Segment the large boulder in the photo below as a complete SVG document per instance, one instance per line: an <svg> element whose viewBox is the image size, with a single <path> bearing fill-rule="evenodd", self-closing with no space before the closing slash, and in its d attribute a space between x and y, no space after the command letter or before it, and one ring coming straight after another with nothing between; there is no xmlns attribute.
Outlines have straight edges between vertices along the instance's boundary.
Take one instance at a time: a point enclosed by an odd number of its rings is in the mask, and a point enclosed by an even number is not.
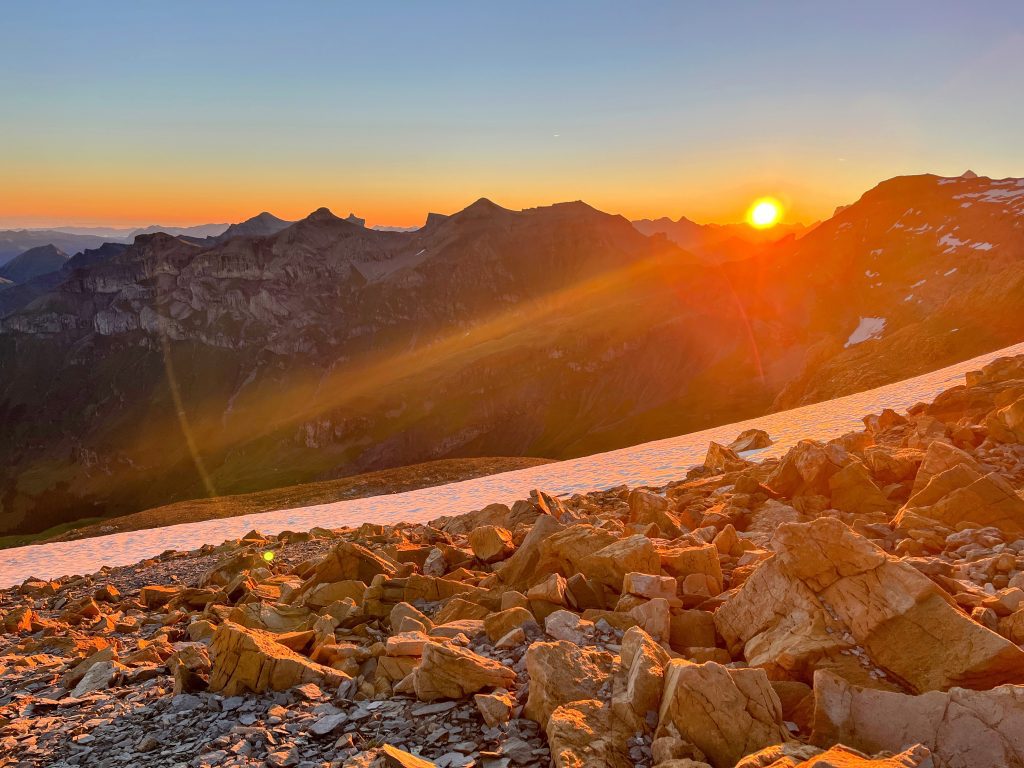
<svg viewBox="0 0 1024 768"><path fill-rule="evenodd" d="M883 751L899 752L919 742L931 751L935 768L1005 768L1024 765L1024 686L1000 686L988 691L976 691L954 688L947 692L934 691L915 696L854 686L834 675L820 671L815 677L815 718L812 742L824 746L839 742L869 753Z"/></svg>
<svg viewBox="0 0 1024 768"><path fill-rule="evenodd" d="M660 710L664 685L665 668L669 662L669 655L652 637L638 627L632 627L626 631L621 642L620 661L612 677L611 713L615 727L630 736L638 732L651 732L652 728L649 722Z"/></svg>
<svg viewBox="0 0 1024 768"><path fill-rule="evenodd" d="M614 657L608 653L581 647L566 641L532 643L526 651L526 667L530 680L529 695L522 715L546 728L552 712L560 706L571 702L596 698L601 688L611 671Z"/></svg>
<svg viewBox="0 0 1024 768"><path fill-rule="evenodd" d="M934 582L906 562L897 560L834 518L821 518L810 523L781 525L772 542L777 555L762 563L715 613L715 625L735 658L741 653L751 665L763 668L774 678L810 681L815 669L830 669L858 684L901 687L917 692L955 687L985 688L1004 683L1024 682L1024 651L963 614Z"/></svg>
<svg viewBox="0 0 1024 768"><path fill-rule="evenodd" d="M546 729L552 764L556 768L629 768L635 764L629 759L623 743L617 743L612 734L612 721L607 706L600 701L591 699L571 702L560 706L551 713Z"/></svg>
<svg viewBox="0 0 1024 768"><path fill-rule="evenodd" d="M248 629L229 621L220 625L214 634L211 645L212 668L210 673L209 690L231 696L247 691L261 693L270 690L284 691L297 685L313 682L323 687L336 687L350 678L345 673L313 662L279 643L273 634L255 629Z"/></svg>
<svg viewBox="0 0 1024 768"><path fill-rule="evenodd" d="M430 701L444 698L460 699L486 689L511 687L517 677L514 671L491 659L486 658L467 649L436 643L427 643L422 648L422 658L413 675L414 690L419 700Z"/></svg>
<svg viewBox="0 0 1024 768"><path fill-rule="evenodd" d="M789 738L783 719L781 704L764 671L757 669L732 669L713 662L697 664L675 658L665 666L665 683L656 735L673 734L700 750L714 768L732 768L742 757L773 744L781 744Z"/></svg>
<svg viewBox="0 0 1024 768"><path fill-rule="evenodd" d="M896 528L903 527L903 519L909 511L955 529L959 524L974 527L994 527L1013 537L1024 535L1024 500L1002 476L994 472L983 475L966 464L960 464L931 477L926 485L910 499L893 521Z"/></svg>
<svg viewBox="0 0 1024 768"><path fill-rule="evenodd" d="M369 585L375 576L382 575L389 578L395 575L399 568L398 563L383 555L351 542L341 542L316 564L311 575L292 596L290 601L295 602L309 591L322 584L345 581L359 581Z"/></svg>
<svg viewBox="0 0 1024 768"><path fill-rule="evenodd" d="M770 747L746 758L737 764L736 768L934 768L935 764L928 749L922 745L915 745L897 755L889 755L885 753L872 757L842 745L834 746L826 750L795 742L790 742L786 744Z"/></svg>
<svg viewBox="0 0 1024 768"><path fill-rule="evenodd" d="M645 536L638 534L621 539L617 539L605 546L584 556L579 570L589 578L616 591L621 589L626 573L633 572L657 575L661 573L661 561L652 541Z"/></svg>

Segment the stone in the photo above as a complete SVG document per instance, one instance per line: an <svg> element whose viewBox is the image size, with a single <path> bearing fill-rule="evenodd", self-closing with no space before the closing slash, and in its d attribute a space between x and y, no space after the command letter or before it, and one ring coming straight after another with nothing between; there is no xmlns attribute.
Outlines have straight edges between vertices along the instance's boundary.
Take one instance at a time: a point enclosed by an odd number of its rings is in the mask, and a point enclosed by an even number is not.
<svg viewBox="0 0 1024 768"><path fill-rule="evenodd" d="M820 672L814 677L815 717L812 742L821 746L841 743L867 753L884 751L897 752L916 742L930 750L935 768L1002 768L1024 764L1024 687L1006 685L983 691L954 688L946 692L932 691L916 696L855 686L832 674Z"/></svg>
<svg viewBox="0 0 1024 768"><path fill-rule="evenodd" d="M470 531L469 540L470 547L476 557L484 563L493 563L507 558L513 553L515 548L513 543L512 534L506 529L499 526L485 525Z"/></svg>
<svg viewBox="0 0 1024 768"><path fill-rule="evenodd" d="M678 584L676 578L669 576L662 576L631 572L625 575L622 590L625 593L649 599L662 598L673 600L677 599Z"/></svg>
<svg viewBox="0 0 1024 768"><path fill-rule="evenodd" d="M876 484L866 466L858 460L849 463L829 478L829 486L831 503L834 508L852 514L863 516L887 512L894 507L883 492Z"/></svg>
<svg viewBox="0 0 1024 768"><path fill-rule="evenodd" d="M777 554L757 567L738 591L715 611L715 625L734 657L741 653L750 665L766 669L773 678L810 682L815 669L831 669L853 682L892 686L900 683L918 692L955 686L985 688L1008 682L1024 682L1024 651L963 615L941 588L909 564L893 558L835 518L821 518L809 523L782 525L772 541Z"/></svg>
<svg viewBox="0 0 1024 768"><path fill-rule="evenodd" d="M510 688L517 678L514 671L493 660L484 657L469 650L428 642L423 648L421 663L413 674L414 689L417 697L422 701L432 701L443 698L460 699L488 688Z"/></svg>
<svg viewBox="0 0 1024 768"><path fill-rule="evenodd" d="M312 573L299 589L291 596L291 602L297 602L306 594L320 585L346 581L358 581L369 585L377 575L393 577L398 569L398 564L382 555L356 543L342 542L336 546L314 566Z"/></svg>
<svg viewBox="0 0 1024 768"><path fill-rule="evenodd" d="M707 596L716 595L722 591L724 580L718 550L714 544L710 543L704 545L694 546L664 545L657 548L660 565L666 572L679 581L684 582L689 575L697 574L707 578L700 579L700 584L707 584Z"/></svg>
<svg viewBox="0 0 1024 768"><path fill-rule="evenodd" d="M747 462L731 449L711 440L703 465L704 468L710 472L718 474L733 471L738 471L743 469L747 466Z"/></svg>
<svg viewBox="0 0 1024 768"><path fill-rule="evenodd" d="M431 641L427 635L419 631L401 633L388 637L385 643L386 651L389 656L421 656L425 645Z"/></svg>
<svg viewBox="0 0 1024 768"><path fill-rule="evenodd" d="M533 601L545 601L557 605L566 605L566 581L564 577L557 573L552 573L542 581L529 588L526 593L527 599Z"/></svg>
<svg viewBox="0 0 1024 768"><path fill-rule="evenodd" d="M632 627L625 632L621 642L620 661L612 676L611 714L613 727L627 738L638 732L652 733L653 729L653 719L660 710L664 685L664 671L669 661L669 655L652 637L638 627Z"/></svg>
<svg viewBox="0 0 1024 768"><path fill-rule="evenodd" d="M139 595L140 601L149 609L156 609L164 606L184 590L182 587L155 585L149 585L141 588Z"/></svg>
<svg viewBox="0 0 1024 768"><path fill-rule="evenodd" d="M586 576L616 591L620 590L626 573L635 572L659 575L661 571L661 561L651 540L641 535L634 535L613 542L584 558L581 570Z"/></svg>
<svg viewBox="0 0 1024 768"><path fill-rule="evenodd" d="M496 642L517 627L536 626L536 622L532 613L524 607L514 607L495 613L489 614L484 620L484 629L488 637L492 642Z"/></svg>
<svg viewBox="0 0 1024 768"><path fill-rule="evenodd" d="M620 750L611 737L608 708L599 700L579 700L559 706L552 712L546 727L552 765L556 768L631 768L634 764L629 760L628 755Z"/></svg>
<svg viewBox="0 0 1024 768"><path fill-rule="evenodd" d="M515 706L515 700L509 692L505 691L488 694L479 693L474 696L474 701L486 725L490 727L496 727L510 720Z"/></svg>
<svg viewBox="0 0 1024 768"><path fill-rule="evenodd" d="M633 524L646 525L656 525L663 536L670 538L675 538L683 535L683 529L677 517L672 514L669 508L669 501L664 497L648 491L640 490L635 490L630 492L628 499L629 511L628 521Z"/></svg>
<svg viewBox="0 0 1024 768"><path fill-rule="evenodd" d="M541 556L541 544L556 533L564 529L563 525L549 515L540 515L513 555L495 566L495 572L498 582L509 588L522 590L536 583Z"/></svg>
<svg viewBox="0 0 1024 768"><path fill-rule="evenodd" d="M562 640L580 645L585 645L593 639L596 630L593 622L581 618L578 614L565 610L557 610L547 616L544 624L546 634L558 640Z"/></svg>
<svg viewBox="0 0 1024 768"><path fill-rule="evenodd" d="M228 621L220 625L214 635L211 645L212 665L208 690L230 696L249 691L260 693L270 690L282 691L311 681L325 687L337 687L350 678L342 672L313 662L276 642L274 635L260 630L248 629Z"/></svg>
<svg viewBox="0 0 1024 768"><path fill-rule="evenodd" d="M613 656L608 653L578 646L564 641L550 642L536 642L529 646L525 655L526 668L530 679L529 695L522 715L546 728L551 713L561 705L575 701L595 698L611 671Z"/></svg>
<svg viewBox="0 0 1024 768"><path fill-rule="evenodd" d="M685 741L699 749L714 768L731 768L743 757L762 748L787 741L790 737L783 723L781 705L762 669L733 669L711 662L696 665L679 659L669 661L664 671L665 682L656 735L669 733L671 728Z"/></svg>
<svg viewBox="0 0 1024 768"><path fill-rule="evenodd" d="M741 432L734 441L727 446L732 451L738 454L745 451L761 449L771 446L774 443L768 433L761 429L751 428Z"/></svg>
<svg viewBox="0 0 1024 768"><path fill-rule="evenodd" d="M71 692L72 697L80 697L90 692L104 689L109 687L113 681L117 670L117 662L107 660L99 662L91 666Z"/></svg>
<svg viewBox="0 0 1024 768"><path fill-rule="evenodd" d="M1005 479L995 472L980 476L963 465L958 466L933 477L922 491L908 501L904 509L913 510L925 517L952 528L969 522L974 527L994 527L1008 535L1017 537L1024 533L1024 500ZM929 503L940 491L945 489L949 492ZM901 520L899 514L893 524L899 526Z"/></svg>

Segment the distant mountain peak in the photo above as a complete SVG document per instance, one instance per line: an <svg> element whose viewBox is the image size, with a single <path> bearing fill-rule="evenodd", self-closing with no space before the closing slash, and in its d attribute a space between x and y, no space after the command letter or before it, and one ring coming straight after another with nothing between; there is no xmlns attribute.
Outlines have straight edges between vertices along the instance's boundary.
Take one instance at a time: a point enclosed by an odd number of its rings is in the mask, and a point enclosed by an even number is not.
<svg viewBox="0 0 1024 768"><path fill-rule="evenodd" d="M968 169L961 174L960 178L965 179L974 179L978 178L978 174L977 174L972 170Z"/></svg>
<svg viewBox="0 0 1024 768"><path fill-rule="evenodd" d="M66 261L71 257L53 244L45 244L27 250L12 259L0 268L0 277L15 283L23 283L35 277L60 270Z"/></svg>

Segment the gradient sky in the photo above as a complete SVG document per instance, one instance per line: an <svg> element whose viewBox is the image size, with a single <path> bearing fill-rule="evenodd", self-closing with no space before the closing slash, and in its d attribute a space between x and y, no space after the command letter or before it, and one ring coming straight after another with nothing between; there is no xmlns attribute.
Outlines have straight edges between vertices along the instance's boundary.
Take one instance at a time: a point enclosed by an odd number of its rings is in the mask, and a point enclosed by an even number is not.
<svg viewBox="0 0 1024 768"><path fill-rule="evenodd" d="M432 210L452 213L483 195L514 209L576 198L632 218L685 215L700 221L739 221L751 198L770 193L789 202L788 219L809 221L829 214L884 178L907 173L958 174L968 167L990 176L1024 176L1024 3L903 0L896 2L502 2L393 3L275 2L30 2L5 4L0 50L0 226L179 224L240 220L262 210L295 219L324 204L342 216L353 210L373 224L416 225Z"/></svg>

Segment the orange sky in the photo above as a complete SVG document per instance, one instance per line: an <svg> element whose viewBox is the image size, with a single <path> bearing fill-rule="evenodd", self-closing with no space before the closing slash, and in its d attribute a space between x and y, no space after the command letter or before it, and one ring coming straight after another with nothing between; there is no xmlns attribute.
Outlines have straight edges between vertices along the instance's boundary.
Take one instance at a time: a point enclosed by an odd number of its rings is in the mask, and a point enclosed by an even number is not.
<svg viewBox="0 0 1024 768"><path fill-rule="evenodd" d="M253 0L244 15L231 3L140 3L112 0L102 6L66 4L57 15L46 3L13 4L4 19L10 30L0 56L0 226L190 224L239 221L264 210L292 220L322 206L384 225L419 226L430 210L450 214L484 195L511 209L579 199L630 218L685 215L699 222L740 222L750 201L769 194L789 203L785 220L809 222L825 217L884 179L910 173L959 174L968 168L993 177L1024 176L1018 127L1024 119L1024 4L994 0L981 13L972 6L920 0L870 0L808 11L805 2L746 3L741 14L728 4L543 2L378 5L315 3L302 7Z"/></svg>

